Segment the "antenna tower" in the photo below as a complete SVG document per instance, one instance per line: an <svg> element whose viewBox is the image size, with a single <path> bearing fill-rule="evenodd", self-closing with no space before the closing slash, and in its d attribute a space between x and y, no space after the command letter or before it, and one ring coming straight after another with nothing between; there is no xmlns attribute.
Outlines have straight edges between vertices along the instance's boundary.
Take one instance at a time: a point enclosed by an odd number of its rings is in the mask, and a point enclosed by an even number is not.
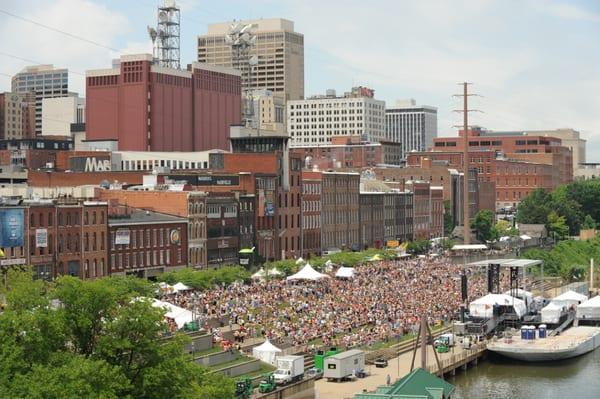
<svg viewBox="0 0 600 399"><path fill-rule="evenodd" d="M157 12L157 29L148 26L148 32L153 44L153 56L160 66L169 68L180 69L180 9L176 4L175 0L164 0L163 5L158 7Z"/></svg>

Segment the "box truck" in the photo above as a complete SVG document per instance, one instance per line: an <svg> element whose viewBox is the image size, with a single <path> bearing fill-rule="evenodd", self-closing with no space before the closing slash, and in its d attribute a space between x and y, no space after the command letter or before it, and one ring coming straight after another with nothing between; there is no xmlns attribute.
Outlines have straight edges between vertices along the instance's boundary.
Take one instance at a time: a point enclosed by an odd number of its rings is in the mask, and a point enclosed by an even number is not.
<svg viewBox="0 0 600 399"><path fill-rule="evenodd" d="M364 371L365 363L365 352L357 349L347 351L327 357L325 360L324 369L324 378L338 381L349 377L356 376Z"/></svg>
<svg viewBox="0 0 600 399"><path fill-rule="evenodd" d="M276 385L283 385L303 379L304 373L304 356L281 356L277 358L277 370L273 374Z"/></svg>

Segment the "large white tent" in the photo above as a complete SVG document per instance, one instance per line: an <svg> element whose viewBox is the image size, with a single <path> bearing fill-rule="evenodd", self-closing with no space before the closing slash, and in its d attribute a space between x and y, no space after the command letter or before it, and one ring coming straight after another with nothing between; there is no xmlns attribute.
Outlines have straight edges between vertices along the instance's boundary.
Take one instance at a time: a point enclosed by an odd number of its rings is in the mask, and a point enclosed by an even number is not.
<svg viewBox="0 0 600 399"><path fill-rule="evenodd" d="M578 305L576 312L577 319L600 319L600 296L596 296Z"/></svg>
<svg viewBox="0 0 600 399"><path fill-rule="evenodd" d="M283 273L276 268L274 267L267 271L267 275L270 276L281 276Z"/></svg>
<svg viewBox="0 0 600 399"><path fill-rule="evenodd" d="M521 317L527 313L527 309L524 301L520 299L509 296L511 295L501 294L489 294L470 303L469 310L471 316L485 318L491 318L493 314L494 305L505 306L512 306L516 314Z"/></svg>
<svg viewBox="0 0 600 399"><path fill-rule="evenodd" d="M276 357L283 351L275 346L267 339L264 343L258 346L253 348L253 357L258 359L269 364L274 365L276 364Z"/></svg>
<svg viewBox="0 0 600 399"><path fill-rule="evenodd" d="M355 270L351 267L347 267L341 266L337 271L335 275L335 277L342 278L353 278Z"/></svg>
<svg viewBox="0 0 600 399"><path fill-rule="evenodd" d="M578 305L588 300L588 297L582 294L572 291L567 291L552 299L552 302L557 305L563 307L569 307L573 305L577 306Z"/></svg>
<svg viewBox="0 0 600 399"><path fill-rule="evenodd" d="M179 282L174 285L173 285L172 289L174 293L178 293L176 292L191 290L192 288L180 282Z"/></svg>
<svg viewBox="0 0 600 399"><path fill-rule="evenodd" d="M265 272L263 268L260 268L257 272L252 275L251 278L257 280L265 278L266 273Z"/></svg>
<svg viewBox="0 0 600 399"><path fill-rule="evenodd" d="M295 274L288 277L287 276L287 280L310 280L314 281L330 277L317 271L308 263L299 271Z"/></svg>
<svg viewBox="0 0 600 399"><path fill-rule="evenodd" d="M552 302L551 302L541 310L541 322L544 323L555 324L559 323L562 312L563 307Z"/></svg>
<svg viewBox="0 0 600 399"><path fill-rule="evenodd" d="M177 306L170 303L154 299L152 303L153 307L163 308L166 310L165 317L169 318L174 320L178 328L182 328L187 323L192 321L193 317L192 312L186 309Z"/></svg>
<svg viewBox="0 0 600 399"><path fill-rule="evenodd" d="M520 288L519 288L515 290L509 290L505 292L505 294L510 295L514 294L515 297L521 299L525 301L527 306L529 306L533 301L533 293L527 291Z"/></svg>

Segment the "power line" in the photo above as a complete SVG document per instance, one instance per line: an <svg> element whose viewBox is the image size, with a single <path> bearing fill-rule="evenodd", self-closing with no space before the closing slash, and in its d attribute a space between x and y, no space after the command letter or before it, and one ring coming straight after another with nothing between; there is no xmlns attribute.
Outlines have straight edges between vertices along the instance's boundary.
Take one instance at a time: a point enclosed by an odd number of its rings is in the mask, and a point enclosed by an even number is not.
<svg viewBox="0 0 600 399"><path fill-rule="evenodd" d="M95 41L55 28L41 23L21 16L17 15L5 10L0 9L0 13L7 15L12 17L47 29L67 36L96 46L120 53L120 50L111 47Z"/></svg>
<svg viewBox="0 0 600 399"><path fill-rule="evenodd" d="M44 64L44 63L34 60L25 58L11 54L0 51L0 55L1 55L12 58L29 63L37 64L40 65ZM83 76L85 76L85 73L69 69L69 72L72 73Z"/></svg>

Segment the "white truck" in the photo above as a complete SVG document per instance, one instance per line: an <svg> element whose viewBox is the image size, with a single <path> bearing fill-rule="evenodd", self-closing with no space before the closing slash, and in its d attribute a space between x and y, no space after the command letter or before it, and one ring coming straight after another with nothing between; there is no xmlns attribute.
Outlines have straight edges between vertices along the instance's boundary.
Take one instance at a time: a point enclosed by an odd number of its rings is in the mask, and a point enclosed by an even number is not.
<svg viewBox="0 0 600 399"><path fill-rule="evenodd" d="M273 374L276 385L285 385L297 381L302 380L304 375L304 356L291 356L281 356L277 358L277 370Z"/></svg>
<svg viewBox="0 0 600 399"><path fill-rule="evenodd" d="M436 347L440 345L443 345L447 347L453 347L455 344L454 334L450 333L446 333L448 334L443 334L438 337L438 338L434 340L434 347Z"/></svg>
<svg viewBox="0 0 600 399"><path fill-rule="evenodd" d="M354 349L330 356L325 359L324 366L324 373L323 377L329 380L339 381L351 377L355 377L364 372L365 364L365 355L364 351Z"/></svg>

